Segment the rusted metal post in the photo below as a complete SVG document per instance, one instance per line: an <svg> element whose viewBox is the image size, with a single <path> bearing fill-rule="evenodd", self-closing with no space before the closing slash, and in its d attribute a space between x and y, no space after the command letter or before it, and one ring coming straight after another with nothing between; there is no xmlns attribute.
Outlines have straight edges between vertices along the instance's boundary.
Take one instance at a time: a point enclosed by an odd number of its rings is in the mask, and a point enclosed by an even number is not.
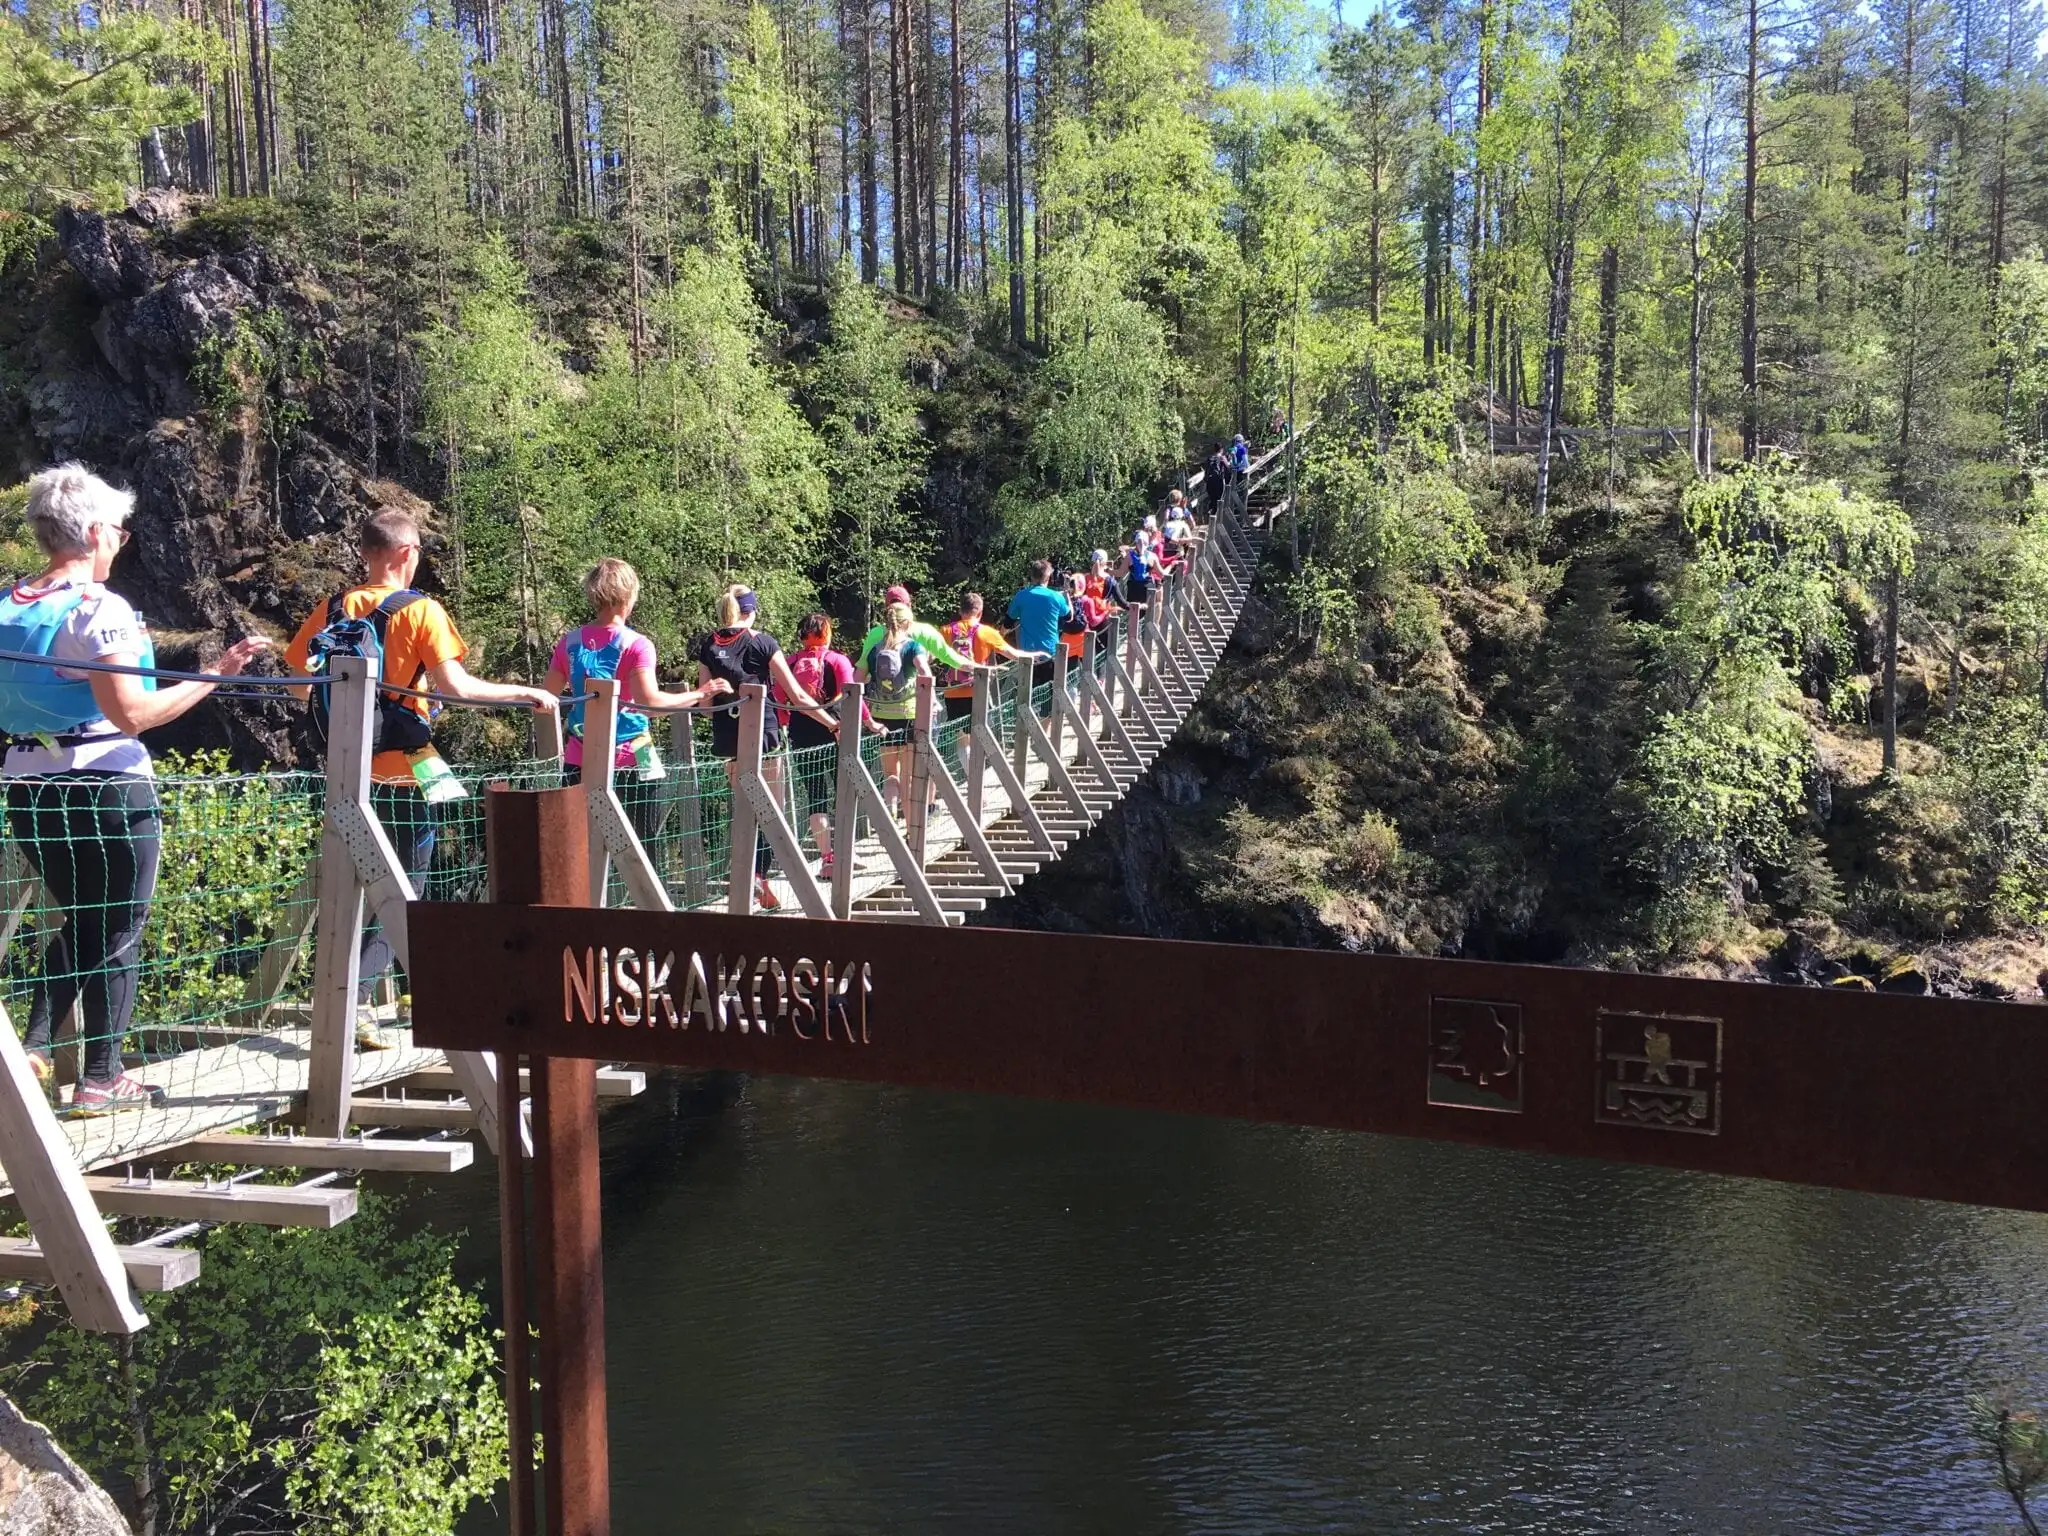
<svg viewBox="0 0 2048 1536"><path fill-rule="evenodd" d="M526 1300L526 1254L521 1242L530 1226L535 1263L531 1316L539 1331L543 1463L549 1536L609 1536L608 1433L594 1061L532 1057L533 1185L530 1224L516 1134L502 1138L500 1191L505 1269L508 1390L511 1409L514 1533L534 1532L530 1417L523 1390L527 1367L524 1312ZM493 900L507 904L577 907L588 905L588 830L581 790L518 791L493 785L484 804ZM517 1120L519 1075L514 1064L500 1072L501 1101Z"/></svg>

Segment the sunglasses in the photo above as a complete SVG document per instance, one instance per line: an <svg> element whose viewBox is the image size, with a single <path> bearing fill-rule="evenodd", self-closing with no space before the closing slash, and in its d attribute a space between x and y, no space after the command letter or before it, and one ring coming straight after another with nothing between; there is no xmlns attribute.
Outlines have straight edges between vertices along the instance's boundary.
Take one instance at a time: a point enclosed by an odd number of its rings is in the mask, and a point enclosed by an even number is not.
<svg viewBox="0 0 2048 1536"><path fill-rule="evenodd" d="M117 548L127 546L132 536L131 531L125 527L109 523L102 523L94 526L109 528L115 535L117 542Z"/></svg>

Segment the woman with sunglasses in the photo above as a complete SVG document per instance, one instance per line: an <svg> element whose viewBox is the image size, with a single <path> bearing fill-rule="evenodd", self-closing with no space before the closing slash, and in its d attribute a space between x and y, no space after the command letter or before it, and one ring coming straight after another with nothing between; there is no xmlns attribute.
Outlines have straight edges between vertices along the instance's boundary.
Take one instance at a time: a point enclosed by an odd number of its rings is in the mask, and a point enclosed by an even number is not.
<svg viewBox="0 0 2048 1536"><path fill-rule="evenodd" d="M82 994L86 1061L72 1101L72 1112L87 1116L148 1105L154 1091L123 1071L120 1046L132 1023L142 931L158 875L161 823L150 754L136 736L177 719L215 690L211 682L181 682L158 688L154 678L78 670L61 663L96 662L132 667L154 666L153 649L130 603L103 585L125 542L133 497L68 463L30 480L26 519L48 565L0 598L0 651L46 658L37 662L0 660L0 726L8 744L0 775L5 784L8 827L66 922L43 950L24 1044L35 1075L48 1093L53 1081L50 1044L53 1026ZM238 675L270 642L254 636L229 646L214 667L219 674Z"/></svg>

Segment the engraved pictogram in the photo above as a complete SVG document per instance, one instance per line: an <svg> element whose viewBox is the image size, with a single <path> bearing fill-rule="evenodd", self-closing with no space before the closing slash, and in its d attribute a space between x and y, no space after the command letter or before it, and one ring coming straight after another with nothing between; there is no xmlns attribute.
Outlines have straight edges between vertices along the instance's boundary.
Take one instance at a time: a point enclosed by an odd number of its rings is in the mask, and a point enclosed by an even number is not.
<svg viewBox="0 0 2048 1536"><path fill-rule="evenodd" d="M1596 1123L1717 1136L1721 1122L1722 1023L1720 1019L1601 1010L1596 1024Z"/></svg>
<svg viewBox="0 0 2048 1536"><path fill-rule="evenodd" d="M1431 998L1427 1103L1437 1106L1519 1114L1523 1107L1523 1021L1520 1003L1454 998Z"/></svg>

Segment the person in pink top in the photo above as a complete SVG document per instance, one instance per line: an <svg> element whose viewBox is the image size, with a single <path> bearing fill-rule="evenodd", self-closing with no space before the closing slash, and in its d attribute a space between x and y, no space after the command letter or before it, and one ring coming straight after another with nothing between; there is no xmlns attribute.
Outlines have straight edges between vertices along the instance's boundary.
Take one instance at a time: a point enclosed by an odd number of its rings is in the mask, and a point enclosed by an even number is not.
<svg viewBox="0 0 2048 1536"><path fill-rule="evenodd" d="M777 684L774 690L782 722L786 730L800 815L807 820L822 861L818 878L829 881L834 872L831 812L836 798L836 733L819 721L790 707L787 693ZM812 699L838 713L843 688L859 679L850 657L832 647L833 623L828 615L815 611L801 621L798 631L799 648L790 661L790 673ZM863 723L870 734L886 734L862 700Z"/></svg>
<svg viewBox="0 0 2048 1536"><path fill-rule="evenodd" d="M595 614L594 621L563 637L554 650L545 686L550 694L579 699L591 679L616 679L621 685L613 767L622 776L621 799L642 842L651 842L658 834L666 805L652 787L665 773L651 736L648 709L686 709L712 702L732 690L722 679L714 679L701 688L671 692L660 688L656 679L656 653L651 639L627 626L641 588L636 571L624 560L606 557L589 570L582 584ZM564 712L565 782L576 784L582 777L585 705L572 701Z"/></svg>

